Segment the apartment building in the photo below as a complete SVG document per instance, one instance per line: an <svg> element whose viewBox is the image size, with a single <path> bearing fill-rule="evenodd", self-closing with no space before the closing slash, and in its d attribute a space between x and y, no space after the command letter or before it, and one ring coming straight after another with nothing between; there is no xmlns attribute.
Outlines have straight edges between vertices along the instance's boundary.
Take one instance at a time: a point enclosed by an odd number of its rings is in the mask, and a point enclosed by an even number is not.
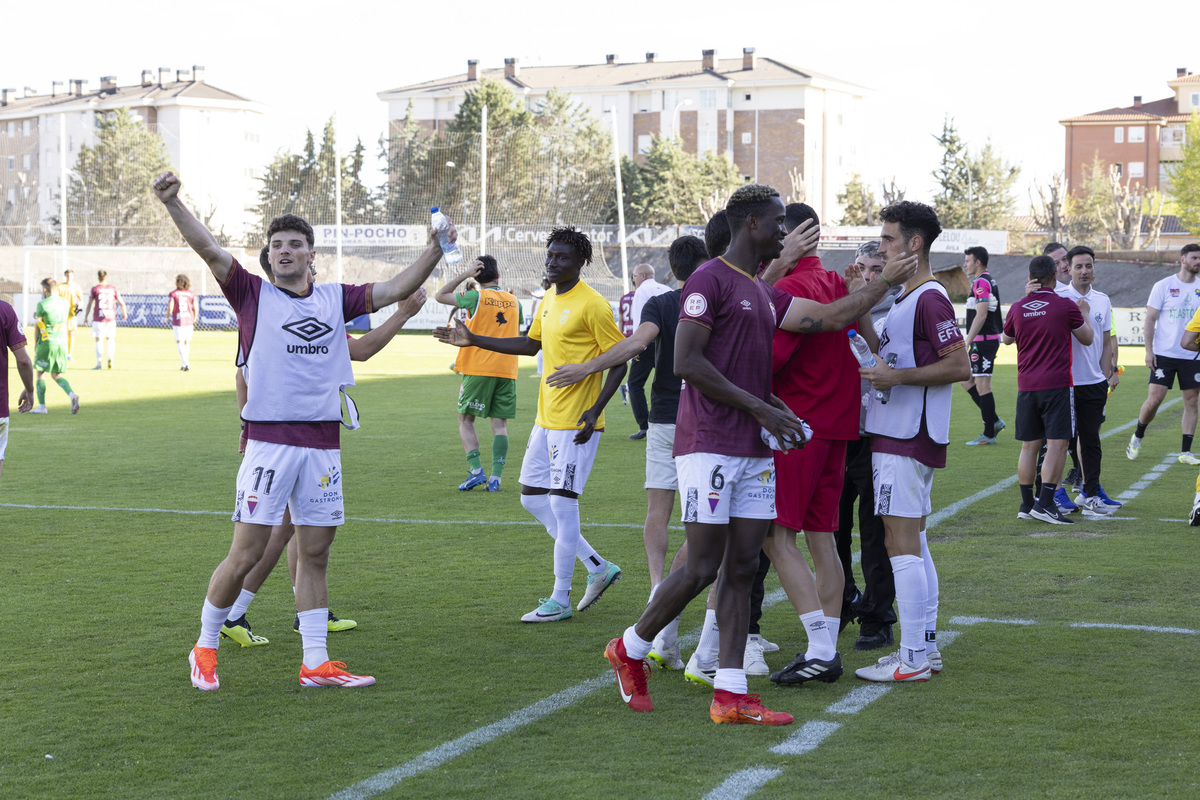
<svg viewBox="0 0 1200 800"><path fill-rule="evenodd" d="M531 108L536 108L552 88L567 92L603 120L615 108L619 149L626 155L639 156L649 149L652 135L678 136L687 151L699 154L715 151L732 161L746 181L769 183L788 196L796 175L804 181L808 200L826 219L841 215L835 198L859 166L861 102L869 89L756 54L755 48L744 48L740 58L720 59L715 50L703 50L698 60L662 61L649 52L642 61L623 62L613 53L601 64L522 67L516 58L506 58L503 68L482 69L477 60L468 60L466 72L377 93L386 104L392 129L406 116L411 101L415 120L431 131L440 130L453 119L465 95L485 77L504 83Z"/></svg>
<svg viewBox="0 0 1200 800"><path fill-rule="evenodd" d="M55 81L47 95L27 86L19 97L16 89L0 89L0 205L10 222L16 218L46 230L59 213L60 182L64 169L71 173L82 145L93 145L99 119L122 108L163 137L171 162L185 179L188 198L218 227L235 236L254 221L244 208L257 191L256 173L269 157L262 145L262 107L254 101L206 83L204 67L195 66L190 70L144 70L138 84L120 86L115 76L101 77L97 89L89 89L87 80Z"/></svg>
<svg viewBox="0 0 1200 800"><path fill-rule="evenodd" d="M1167 81L1172 96L1144 103L1141 96L1134 96L1132 105L1107 109L1061 120L1065 130L1065 172L1071 190L1076 191L1083 185L1085 168L1090 166L1097 154L1107 164L1115 165L1122 176L1130 179L1131 183L1170 192L1169 167L1181 159L1187 124L1194 113L1200 113L1200 75L1194 75L1180 67L1174 79Z"/></svg>

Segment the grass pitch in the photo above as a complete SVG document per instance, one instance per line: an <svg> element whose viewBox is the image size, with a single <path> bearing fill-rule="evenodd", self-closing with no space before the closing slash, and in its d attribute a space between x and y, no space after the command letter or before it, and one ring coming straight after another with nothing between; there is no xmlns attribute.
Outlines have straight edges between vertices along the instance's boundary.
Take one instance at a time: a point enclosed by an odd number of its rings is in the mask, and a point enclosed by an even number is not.
<svg viewBox="0 0 1200 800"><path fill-rule="evenodd" d="M226 641L220 650L221 691L198 693L186 677L208 575L229 548L238 425L232 392L234 335L201 332L193 345L192 370L182 374L168 330L120 330L116 370L91 371L91 340L81 339L69 378L83 401L73 418L64 395L50 384L47 416L14 415L0 493L6 654L0 664L0 797L176 798L373 796L361 783L380 775L381 797L812 797L1195 797L1200 703L1190 668L1200 657L1196 568L1200 534L1186 524L1196 471L1166 459L1179 448L1180 403L1160 412L1135 463L1122 454L1128 431L1105 440L1104 486L1113 497L1137 485L1139 493L1115 518L1060 528L1016 520L1015 485L961 507L930 531L941 580L941 613L946 671L926 684L898 686L867 703L850 673L880 654L853 651L853 627L840 640L848 675L835 684L778 689L764 677L750 680L769 706L797 715L793 727L716 727L706 717L710 694L670 672L653 673L654 713L633 715L619 700L601 650L641 613L649 588L642 544L644 444L625 438L635 427L628 409L614 404L581 509L585 536L625 574L595 607L562 624L527 626L517 622L551 587L551 545L519 504L516 478L537 395L530 361L523 368L503 492L457 492L466 471L453 413L458 381L448 368L453 353L426 335L402 335L370 363L355 365L363 429L342 435L347 520L334 548L329 577L333 611L360 623L355 631L330 635L331 656L377 678L377 686L359 690L301 690L297 684L300 650L286 570L282 565L259 592L248 617L271 645L246 650ZM949 466L935 477L934 511L992 488L1014 474L1018 447L1007 430L995 448L963 447L982 428L974 405L956 393ZM785 600L766 608L762 631L783 648L767 660L780 669L804 643L794 612ZM1109 401L1109 429L1132 420L1145 396L1145 368L1133 366ZM1012 422L1016 368L1002 364L994 383L1001 415ZM699 605L686 612L681 631L693 630L703 618ZM1126 349L1125 362L1140 362L1141 349ZM491 439L480 424L485 464Z"/></svg>

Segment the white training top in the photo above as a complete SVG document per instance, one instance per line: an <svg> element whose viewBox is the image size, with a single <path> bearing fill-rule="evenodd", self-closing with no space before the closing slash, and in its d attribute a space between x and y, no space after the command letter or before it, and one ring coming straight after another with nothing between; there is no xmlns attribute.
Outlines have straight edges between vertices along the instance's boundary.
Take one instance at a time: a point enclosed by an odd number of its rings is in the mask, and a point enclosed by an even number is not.
<svg viewBox="0 0 1200 800"><path fill-rule="evenodd" d="M1094 334L1092 345L1084 346L1073 336L1071 337L1072 355L1072 382L1074 386L1084 386L1093 385L1106 380L1101 365L1103 349L1103 333L1112 331L1112 312L1111 301L1107 295L1090 287L1087 295L1081 295L1071 283L1055 285L1055 293L1075 303L1082 297L1090 306L1089 318Z"/></svg>
<svg viewBox="0 0 1200 800"><path fill-rule="evenodd" d="M1177 274L1159 281L1154 285L1147 302L1147 307L1157 309L1159 313L1155 329L1152 352L1157 355L1189 360L1196 359L1196 354L1181 347L1180 342L1186 326L1200 307L1200 280L1187 283L1180 281Z"/></svg>

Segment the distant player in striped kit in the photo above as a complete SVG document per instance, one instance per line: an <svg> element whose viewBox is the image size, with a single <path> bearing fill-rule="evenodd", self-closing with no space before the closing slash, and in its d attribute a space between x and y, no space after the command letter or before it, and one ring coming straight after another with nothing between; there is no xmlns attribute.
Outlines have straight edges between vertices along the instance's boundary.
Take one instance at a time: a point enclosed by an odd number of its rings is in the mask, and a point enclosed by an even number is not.
<svg viewBox="0 0 1200 800"><path fill-rule="evenodd" d="M167 320L172 326L177 347L181 360L181 371L189 371L190 343L198 313L197 297L190 291L190 278L180 273L175 280L177 288L168 295Z"/></svg>

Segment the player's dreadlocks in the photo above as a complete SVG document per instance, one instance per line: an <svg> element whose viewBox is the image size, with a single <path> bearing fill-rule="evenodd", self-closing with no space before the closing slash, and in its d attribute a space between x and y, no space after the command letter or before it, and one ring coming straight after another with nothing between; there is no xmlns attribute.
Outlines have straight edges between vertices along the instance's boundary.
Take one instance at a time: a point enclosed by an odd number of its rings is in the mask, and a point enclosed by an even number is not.
<svg viewBox="0 0 1200 800"><path fill-rule="evenodd" d="M556 243L561 243L572 247L583 260L585 264L590 264L592 260L592 243L587 235L572 226L566 226L552 229L547 240L547 246Z"/></svg>

